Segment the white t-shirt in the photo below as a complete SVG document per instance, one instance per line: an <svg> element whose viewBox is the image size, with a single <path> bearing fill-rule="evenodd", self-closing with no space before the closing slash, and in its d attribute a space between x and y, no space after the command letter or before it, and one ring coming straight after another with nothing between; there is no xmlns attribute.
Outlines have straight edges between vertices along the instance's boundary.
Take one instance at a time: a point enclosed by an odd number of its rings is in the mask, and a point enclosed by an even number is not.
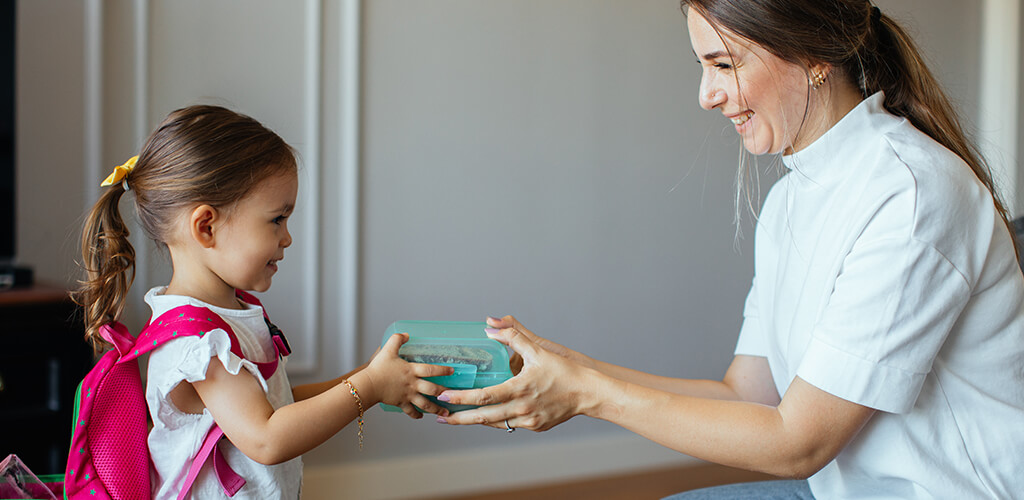
<svg viewBox="0 0 1024 500"><path fill-rule="evenodd" d="M789 170L768 193L757 227L755 241L755 277L747 300L736 354L766 356L779 394L784 394L795 376L835 396L879 410L837 458L808 480L817 498L1019 498L1024 489L1024 284L1009 234L993 207L991 196L961 159L903 120L884 111L882 93L867 98L811 146L783 159Z"/></svg>
<svg viewBox="0 0 1024 500"><path fill-rule="evenodd" d="M215 422L207 409L201 414L183 413L174 406L168 395L180 383L204 380L211 359L217 359L232 375L246 369L258 380L275 410L294 401L283 358L269 381L263 378L254 362L267 362L273 359L275 352L268 328L264 320L262 308L246 304L246 310L226 309L210 305L190 297L164 294L166 287L155 287L144 296L152 311L152 320L177 306L188 305L207 308L229 323L238 340L245 360L230 352L230 339L224 330L216 329L201 337L189 336L170 341L151 352L147 369L146 400L154 422L148 437L148 443L156 475L154 500L176 499L192 461ZM224 438L218 445L229 465L247 482L233 499L299 499L302 474L301 457L273 466L262 465L250 459ZM207 461L196 480L188 497L197 499L227 498Z"/></svg>

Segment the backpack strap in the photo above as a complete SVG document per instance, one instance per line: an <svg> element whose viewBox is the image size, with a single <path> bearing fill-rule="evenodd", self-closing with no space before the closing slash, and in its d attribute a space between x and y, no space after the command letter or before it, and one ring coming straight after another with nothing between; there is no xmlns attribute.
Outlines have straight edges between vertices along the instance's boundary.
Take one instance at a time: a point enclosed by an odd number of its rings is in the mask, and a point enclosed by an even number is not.
<svg viewBox="0 0 1024 500"><path fill-rule="evenodd" d="M282 331L271 322L267 313L261 302L253 295L242 290L236 290L236 296L240 299L249 304L261 307L263 311L264 318L267 324L276 350L279 358L285 356L290 355L292 351Z"/></svg>
<svg viewBox="0 0 1024 500"><path fill-rule="evenodd" d="M178 500L183 500L197 478L200 471L212 454L213 457L213 469L227 497L233 497L246 482L241 476L234 472L217 446L219 442L224 436L223 430L215 424L208 433L196 457L193 461L187 474L182 489L179 494Z"/></svg>
<svg viewBox="0 0 1024 500"><path fill-rule="evenodd" d="M128 353L133 358L150 351L162 344L179 336L202 336L215 329L222 329L229 336L231 352L240 358L244 359L238 339L230 325L221 317L206 308L187 305L183 305L169 310L153 321L144 329L135 343L136 349ZM177 499L181 500L187 495L204 464L213 456L213 469L226 495L231 497L247 482L230 467L217 445L224 436L223 430L215 423L208 433L199 451L193 461ZM290 354L290 348L280 329L271 323L264 308L263 315L271 334L276 355L271 362L254 362L264 379L269 379L277 369L280 358ZM263 307L257 298L243 291L237 290L236 295L247 303ZM115 330L111 337L116 340L122 332ZM130 335L122 325L123 333ZM118 343L111 341L117 347Z"/></svg>
<svg viewBox="0 0 1024 500"><path fill-rule="evenodd" d="M140 334L136 343L136 347L128 356L135 357L150 351L171 340L187 336L202 336L216 329L222 329L229 337L231 352L240 358L244 359L237 337L229 324L218 315L205 308L188 305L184 305L169 310L151 322ZM231 497L247 482L228 465L217 445L224 432L214 423L198 453L193 459L178 498L183 499L191 489L203 465L213 457L215 471L222 488L227 496Z"/></svg>

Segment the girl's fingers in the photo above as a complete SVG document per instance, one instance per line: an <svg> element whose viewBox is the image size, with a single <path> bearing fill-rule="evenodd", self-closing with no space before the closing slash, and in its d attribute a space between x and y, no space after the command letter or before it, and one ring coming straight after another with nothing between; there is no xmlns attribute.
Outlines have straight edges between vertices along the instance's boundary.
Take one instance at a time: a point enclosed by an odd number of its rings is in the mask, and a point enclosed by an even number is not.
<svg viewBox="0 0 1024 500"><path fill-rule="evenodd" d="M416 406L415 406L410 402L405 402L399 405L399 406L405 414L414 419L419 419L423 416L421 412L417 410Z"/></svg>
<svg viewBox="0 0 1024 500"><path fill-rule="evenodd" d="M381 349L382 350L390 353L396 356L398 355L398 350L409 338L408 334L404 333L397 333L390 336Z"/></svg>
<svg viewBox="0 0 1024 500"><path fill-rule="evenodd" d="M454 373L454 368L449 366L437 365L418 363L410 363L414 374L418 377L423 378L439 376L446 376Z"/></svg>
<svg viewBox="0 0 1024 500"><path fill-rule="evenodd" d="M418 393L431 396L437 396L447 389L446 388L437 384L427 381L423 380L419 380L415 385L415 389Z"/></svg>
<svg viewBox="0 0 1024 500"><path fill-rule="evenodd" d="M447 415L448 411L444 408L421 395L411 398L412 403L423 412L432 414L443 415L441 414Z"/></svg>

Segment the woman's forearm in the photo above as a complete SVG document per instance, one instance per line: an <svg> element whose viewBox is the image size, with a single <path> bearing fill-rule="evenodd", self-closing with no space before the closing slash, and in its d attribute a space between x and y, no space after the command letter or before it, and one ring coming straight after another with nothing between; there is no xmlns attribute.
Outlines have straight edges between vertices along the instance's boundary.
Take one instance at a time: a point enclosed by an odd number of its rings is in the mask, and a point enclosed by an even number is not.
<svg viewBox="0 0 1024 500"><path fill-rule="evenodd" d="M713 399L732 400L742 399L732 387L721 381L709 380L680 379L650 374L632 369L593 359L588 357L589 362L583 365L588 366L609 377L633 384L676 394Z"/></svg>
<svg viewBox="0 0 1024 500"><path fill-rule="evenodd" d="M686 454L715 463L787 477L808 477L832 460L872 414L872 410L841 400L801 382L796 394L788 402L775 406L749 402L702 398L671 393L634 384L599 374L589 382L581 385L588 394L580 396L580 413L614 423L660 444Z"/></svg>
<svg viewBox="0 0 1024 500"><path fill-rule="evenodd" d="M765 358L739 355L734 358L723 380L683 379L655 375L600 361L578 353L577 362L582 365L593 369L610 377L633 384L681 395L712 399L756 402L772 406L777 405L780 400Z"/></svg>

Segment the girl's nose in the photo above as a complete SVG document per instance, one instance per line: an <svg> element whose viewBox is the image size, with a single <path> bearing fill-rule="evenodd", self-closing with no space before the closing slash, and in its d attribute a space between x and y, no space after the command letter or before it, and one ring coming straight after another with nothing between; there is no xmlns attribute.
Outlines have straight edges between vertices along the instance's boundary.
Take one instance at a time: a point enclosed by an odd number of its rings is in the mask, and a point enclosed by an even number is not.
<svg viewBox="0 0 1024 500"><path fill-rule="evenodd" d="M283 238L281 242L281 247L285 248L289 247L292 243L292 238L290 232L286 227L285 229L285 233Z"/></svg>

